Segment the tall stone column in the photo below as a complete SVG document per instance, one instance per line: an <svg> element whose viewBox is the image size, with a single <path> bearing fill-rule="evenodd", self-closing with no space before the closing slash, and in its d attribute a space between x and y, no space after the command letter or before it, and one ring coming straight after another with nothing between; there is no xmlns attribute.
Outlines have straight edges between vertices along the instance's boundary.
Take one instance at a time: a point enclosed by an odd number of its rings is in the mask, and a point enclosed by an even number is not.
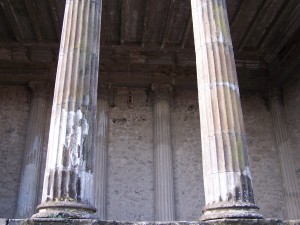
<svg viewBox="0 0 300 225"><path fill-rule="evenodd" d="M97 126L98 124L97 131L97 135L96 139L97 147L95 158L95 206L97 210L96 214L98 219L102 220L106 220L106 198L107 194L106 190L107 184L107 162L108 140L108 128L109 130L108 124L109 118L108 114L109 106L108 101L110 88L111 88L110 84L100 84L98 93L98 97Z"/></svg>
<svg viewBox="0 0 300 225"><path fill-rule="evenodd" d="M21 175L17 208L16 214L16 218L30 218L33 213L35 212L37 201L39 186L39 182L43 144L46 121L47 101L49 92L48 88L47 83L38 81L33 81L28 84L32 92L31 101L31 105L29 117L27 126L26 139L25 149L23 159L23 167Z"/></svg>
<svg viewBox="0 0 300 225"><path fill-rule="evenodd" d="M157 85L155 84L151 86L154 93L154 149L155 183L155 219L158 221L174 221L175 219L174 197L173 178L172 156L171 137L171 113L170 104L172 91L172 87L169 85Z"/></svg>
<svg viewBox="0 0 300 225"><path fill-rule="evenodd" d="M278 150L280 162L282 176L284 192L285 202L286 219L292 220L300 218L300 189L297 182L296 173L296 169L293 161L289 138L287 130L284 112L282 104L282 100L280 91L276 89L271 92L270 96L270 100L271 116L272 116L274 132Z"/></svg>
<svg viewBox="0 0 300 225"><path fill-rule="evenodd" d="M82 218L90 218L95 211L94 204L94 163L96 140L96 125L97 95L99 60L101 15L102 4L101 0L67 0L65 10L59 57L56 80L50 126L47 157L42 198L42 203L37 207L40 212L33 217L47 218L51 217Z"/></svg>
<svg viewBox="0 0 300 225"><path fill-rule="evenodd" d="M225 0L191 0L194 34L196 58L198 90L200 118L202 147L203 167L205 196L206 206L203 210L204 214L201 219L203 220L223 218L258 218L263 217L257 213L258 209L254 202L252 183L248 159L248 149L241 107L238 83L231 37L230 32Z"/></svg>

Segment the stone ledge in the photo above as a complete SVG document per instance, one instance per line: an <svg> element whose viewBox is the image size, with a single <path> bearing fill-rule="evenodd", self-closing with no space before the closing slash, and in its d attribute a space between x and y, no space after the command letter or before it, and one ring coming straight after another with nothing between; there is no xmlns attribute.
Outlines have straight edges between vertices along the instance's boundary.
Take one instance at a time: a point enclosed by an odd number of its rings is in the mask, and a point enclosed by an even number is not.
<svg viewBox="0 0 300 225"><path fill-rule="evenodd" d="M75 225L300 225L300 220L290 221L284 221L273 219L228 219L205 221L206 222L200 221L196 221L188 222L184 221L168 222L153 222L149 221L141 222L130 222L108 221L102 221L94 219L61 219L56 219L0 219L0 225L66 225L70 224Z"/></svg>

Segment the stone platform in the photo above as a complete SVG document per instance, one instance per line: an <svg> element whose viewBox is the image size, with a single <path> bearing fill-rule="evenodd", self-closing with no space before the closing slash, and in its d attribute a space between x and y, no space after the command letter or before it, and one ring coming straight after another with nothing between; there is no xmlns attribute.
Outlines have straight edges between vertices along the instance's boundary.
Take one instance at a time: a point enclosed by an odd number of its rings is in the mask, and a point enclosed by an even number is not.
<svg viewBox="0 0 300 225"><path fill-rule="evenodd" d="M94 219L61 219L55 218L57 219L0 219L0 225L66 225L70 224L75 225L300 225L300 220L294 221L286 221L271 219L244 219L246 220L238 219L228 219L205 221L206 222L198 221L194 221L188 222L184 221L172 222L153 222L149 221L141 222L130 222L108 221L102 221Z"/></svg>

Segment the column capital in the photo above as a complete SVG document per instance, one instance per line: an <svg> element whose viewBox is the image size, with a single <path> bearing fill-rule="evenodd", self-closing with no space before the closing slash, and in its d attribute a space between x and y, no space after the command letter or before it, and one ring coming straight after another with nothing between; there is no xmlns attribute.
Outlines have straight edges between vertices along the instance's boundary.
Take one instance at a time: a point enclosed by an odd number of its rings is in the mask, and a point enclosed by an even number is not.
<svg viewBox="0 0 300 225"><path fill-rule="evenodd" d="M273 88L268 92L269 98L271 101L274 100L276 100L282 104L283 104L283 96L282 89L278 87L274 88Z"/></svg>
<svg viewBox="0 0 300 225"><path fill-rule="evenodd" d="M154 94L154 98L158 100L165 100L170 101L172 99L173 95L173 91L174 89L172 85L168 84L152 84L151 89L152 90Z"/></svg>
<svg viewBox="0 0 300 225"><path fill-rule="evenodd" d="M99 83L98 88L98 92L97 94L98 98L107 98L109 96L112 91L112 84L109 82L105 82L103 83Z"/></svg>
<svg viewBox="0 0 300 225"><path fill-rule="evenodd" d="M46 81L30 81L28 84L28 86L32 92L35 97L47 97L54 89L54 84L50 82Z"/></svg>

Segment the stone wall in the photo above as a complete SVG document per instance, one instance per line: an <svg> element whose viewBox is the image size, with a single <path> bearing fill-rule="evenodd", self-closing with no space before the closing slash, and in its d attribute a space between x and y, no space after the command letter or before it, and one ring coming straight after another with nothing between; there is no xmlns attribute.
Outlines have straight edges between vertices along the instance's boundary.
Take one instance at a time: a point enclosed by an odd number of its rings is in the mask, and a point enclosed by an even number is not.
<svg viewBox="0 0 300 225"><path fill-rule="evenodd" d="M187 91L176 91L174 97L174 101L172 109L172 134L174 166L174 178L176 219L181 221L186 220L196 220L199 218L201 211L205 204L204 199L204 189L203 184L202 163L201 150L200 127L197 92Z"/></svg>
<svg viewBox="0 0 300 225"><path fill-rule="evenodd" d="M284 205L282 180L279 159L274 136L271 116L269 111L260 95L242 95L242 105L246 131L248 136L250 163L252 175L255 198L257 204L260 208L260 212L267 218L284 218Z"/></svg>
<svg viewBox="0 0 300 225"><path fill-rule="evenodd" d="M283 102L285 110L286 122L287 122L288 134L290 138L291 148L293 153L293 157L295 165L298 182L300 188L300 80L296 81L296 82L292 81L285 86L283 90Z"/></svg>
<svg viewBox="0 0 300 225"><path fill-rule="evenodd" d="M133 90L132 102L128 101L128 91L119 90L110 103L109 118L108 181L107 205L108 219L133 221L154 220L154 184L153 161L153 133L152 102L151 97L146 90ZM171 116L172 124L172 137L174 168L174 177L176 220L197 220L201 214L201 210L204 205L204 196L202 176L201 149L197 92L175 90ZM272 130L272 124L270 114L262 98L258 95L242 95L242 101L246 130L248 134L250 159L252 170L254 189L257 204L261 207L261 213L267 217L283 218L283 197L279 161ZM1 181L0 194L0 217L13 217L17 198L19 173L21 168L22 149L25 143L26 122L28 117L29 103L28 98L29 94L27 88L16 86L8 86L0 89L0 117L3 124L0 129L1 140L0 141L1 151L0 164L1 168L0 177ZM295 111L290 121L296 120L297 115ZM296 110L291 106L286 106L289 111ZM48 120L51 108L49 105ZM299 130L300 124L294 128ZM298 158L300 152L295 152ZM293 140L298 141L296 135ZM44 149L46 150L47 138ZM48 137L47 130L45 136Z"/></svg>
<svg viewBox="0 0 300 225"><path fill-rule="evenodd" d="M115 94L113 105L109 111L109 138L108 161L108 201L107 205L108 219L113 220L125 220L129 221L140 220L153 220L154 216L154 185L153 162L153 157L152 106L146 93L142 91L132 96L133 103L128 103L128 95L124 94Z"/></svg>
<svg viewBox="0 0 300 225"><path fill-rule="evenodd" d="M13 218L16 208L19 186L19 178L22 166L22 156L25 144L25 140L30 101L28 88L21 86L8 86L0 85L0 138L0 191L0 217Z"/></svg>

